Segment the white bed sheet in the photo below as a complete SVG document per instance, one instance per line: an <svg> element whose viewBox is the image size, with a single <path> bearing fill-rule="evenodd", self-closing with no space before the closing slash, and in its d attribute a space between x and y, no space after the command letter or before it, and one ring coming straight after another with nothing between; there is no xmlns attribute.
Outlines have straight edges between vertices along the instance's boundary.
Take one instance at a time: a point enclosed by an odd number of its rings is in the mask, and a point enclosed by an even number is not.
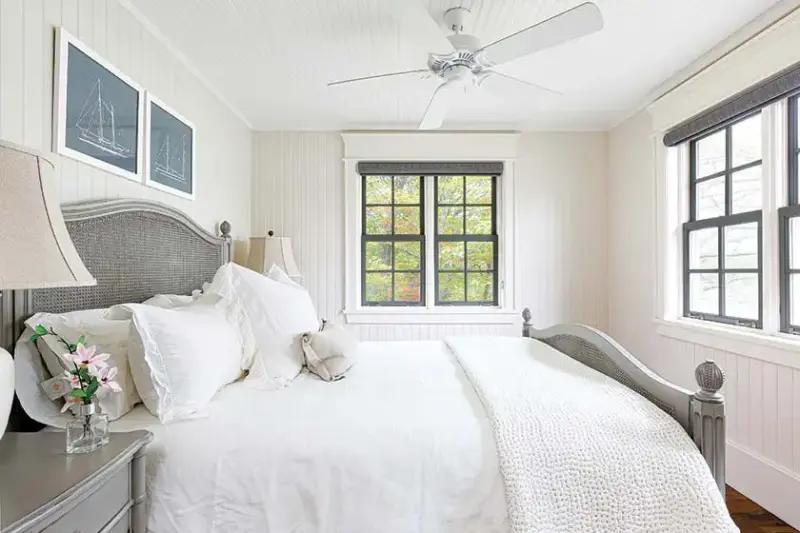
<svg viewBox="0 0 800 533"><path fill-rule="evenodd" d="M151 430L156 437L148 450L148 474L149 532L154 533L256 532L295 533L505 533L509 530L504 490L492 427L463 370L443 342L362 343L360 359L343 381L328 383L304 373L285 389L259 391L249 381L228 386L212 401L209 418L162 425L141 406L112 424L112 431Z"/></svg>

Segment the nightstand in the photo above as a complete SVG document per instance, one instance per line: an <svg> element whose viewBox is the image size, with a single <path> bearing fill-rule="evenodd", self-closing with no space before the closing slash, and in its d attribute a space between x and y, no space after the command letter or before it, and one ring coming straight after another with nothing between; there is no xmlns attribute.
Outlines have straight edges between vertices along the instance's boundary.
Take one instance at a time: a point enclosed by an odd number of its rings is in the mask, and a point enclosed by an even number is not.
<svg viewBox="0 0 800 533"><path fill-rule="evenodd" d="M65 435L59 432L19 433L6 433L0 441L0 533L145 533L147 521L145 499L145 447L152 439L152 434L146 430L127 433L112 433L108 444L96 451L86 455L66 455L65 450Z"/></svg>

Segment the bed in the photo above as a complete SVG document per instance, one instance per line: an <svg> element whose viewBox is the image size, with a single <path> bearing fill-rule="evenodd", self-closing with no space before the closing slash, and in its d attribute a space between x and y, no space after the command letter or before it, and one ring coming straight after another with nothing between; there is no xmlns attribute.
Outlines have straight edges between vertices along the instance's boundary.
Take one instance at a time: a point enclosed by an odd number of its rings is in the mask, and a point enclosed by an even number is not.
<svg viewBox="0 0 800 533"><path fill-rule="evenodd" d="M338 390L305 374L281 391L263 391L239 382L225 388L214 401L209 418L163 426L141 406L113 424L114 431L148 428L156 436L147 453L149 511L140 504L133 527L134 533L185 531L339 531L456 531L460 532L559 531L566 524L586 523L585 532L618 520L620 531L657 529L632 529L625 519L641 511L641 498L664 503L646 512L664 522L663 531L687 531L681 524L712 524L706 531L736 531L724 512L725 462L725 418L721 370L711 361L701 364L695 374L700 388L695 394L660 379L604 333L579 325L565 325L539 330L533 327L526 309L521 339L451 339L446 342L364 343L364 356ZM74 244L98 282L96 287L40 290L5 294L0 305L0 340L7 346L21 335L24 319L37 311L62 312L143 301L155 294L187 294L203 285L231 256L230 225L223 222L214 236L174 208L143 200L105 200L63 205L62 211ZM592 462L575 465L581 453L593 448ZM583 428L602 427L605 434L584 434ZM647 466L654 459L668 462L669 468ZM503 352L487 365L486 351ZM607 425L603 409L614 410ZM25 416L17 412L17 428ZM520 363L536 362L518 371ZM575 487L577 479L589 488Z"/></svg>

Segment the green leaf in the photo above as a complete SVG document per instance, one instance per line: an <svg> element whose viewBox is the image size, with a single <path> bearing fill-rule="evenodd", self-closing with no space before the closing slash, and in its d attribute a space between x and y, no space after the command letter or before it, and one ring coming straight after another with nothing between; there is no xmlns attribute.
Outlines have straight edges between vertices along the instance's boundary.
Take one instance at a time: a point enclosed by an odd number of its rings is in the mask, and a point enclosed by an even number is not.
<svg viewBox="0 0 800 533"><path fill-rule="evenodd" d="M99 387L99 384L97 380L93 378L93 381L90 383L86 389L86 397L91 397L95 394Z"/></svg>
<svg viewBox="0 0 800 533"><path fill-rule="evenodd" d="M43 336L48 334L48 330L42 325L40 324L36 326L35 331L38 335Z"/></svg>
<svg viewBox="0 0 800 533"><path fill-rule="evenodd" d="M79 345L84 345L85 347L85 335L81 335L78 339L76 344Z"/></svg>
<svg viewBox="0 0 800 533"><path fill-rule="evenodd" d="M35 334L31 336L30 339L31 342L36 342L40 337L41 339L41 335L37 334Z"/></svg>
<svg viewBox="0 0 800 533"><path fill-rule="evenodd" d="M84 398L88 395L87 394L84 390L79 389L75 389L71 391L69 395L72 397L77 398Z"/></svg>
<svg viewBox="0 0 800 533"><path fill-rule="evenodd" d="M77 345L75 344L68 344L67 346L70 351L70 352L74 352L77 348Z"/></svg>

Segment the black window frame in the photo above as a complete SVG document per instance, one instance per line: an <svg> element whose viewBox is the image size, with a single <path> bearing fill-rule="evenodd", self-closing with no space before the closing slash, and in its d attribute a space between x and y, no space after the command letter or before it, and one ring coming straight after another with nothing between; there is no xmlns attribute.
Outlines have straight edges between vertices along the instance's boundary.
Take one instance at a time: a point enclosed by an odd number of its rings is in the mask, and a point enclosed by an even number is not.
<svg viewBox="0 0 800 533"><path fill-rule="evenodd" d="M800 135L798 131L798 109L800 94L795 94L788 99L788 110L787 177L788 205L778 209L779 237L779 280L780 332L800 335L800 324L791 324L791 276L800 274L800 268L791 268L791 219L800 217L800 192L798 182L800 178L800 168L798 168L798 157L800 157Z"/></svg>
<svg viewBox="0 0 800 533"><path fill-rule="evenodd" d="M365 307L424 307L426 303L426 254L425 209L425 176L405 175L365 174L362 176L361 221L362 226L361 245L361 304ZM366 248L368 242L392 242L392 270L368 270L366 266ZM387 273L392 273L392 301L367 301L367 274L372 272ZM407 272L420 274L420 298L419 302L399 300L395 300L395 274ZM420 270L396 270L395 265L396 256L394 246L398 242L420 242ZM392 234L368 234L366 220L368 207L392 207ZM420 234L395 234L395 207L419 207L420 217ZM391 196L391 204L367 204L367 180L371 177L388 177L392 179ZM414 177L419 179L419 192L420 196L418 204L396 204L394 180L398 178L407 178Z"/></svg>
<svg viewBox="0 0 800 533"><path fill-rule="evenodd" d="M497 307L499 303L499 260L498 213L498 175L473 173L462 175L434 175L434 266L435 278L434 282L435 298L435 307ZM468 287L467 278L470 273L489 273L493 274L492 283L493 298L489 301L469 301L467 295ZM444 301L440 300L439 279L441 273L464 273L464 301ZM440 242L464 242L464 262L463 269L444 270L440 269L439 262L440 257L439 246ZM492 269L476 270L468 268L468 242L489 242L493 243ZM491 208L491 232L487 234L467 234L466 229L466 210L469 207ZM466 186L467 178L472 176L491 178L491 204L468 204ZM462 234L439 234L439 213L440 207L460 207L464 209ZM447 178L460 177L462 181L462 203L441 203L439 199L439 177Z"/></svg>
<svg viewBox="0 0 800 533"><path fill-rule="evenodd" d="M689 141L689 220L682 225L683 245L683 316L690 318L763 330L764 307L763 303L763 241L762 228L763 208L756 211L732 214L732 189L733 175L737 172L763 165L763 158L733 168L733 157L732 128L737 124L761 113L761 109L728 123ZM725 303L726 274L738 273L757 274L758 284L758 319L731 316L726 314ZM757 268L725 268L725 228L748 223L757 223ZM725 159L725 168L721 171L697 178L697 143L721 131L725 131L726 148ZM690 284L691 274L718 274L718 313L714 314L692 311L690 307L691 288ZM725 179L725 213L719 217L697 220L697 184L721 177ZM690 259L690 236L692 232L709 228L717 228L717 252L718 256L717 267L712 269L691 268Z"/></svg>

